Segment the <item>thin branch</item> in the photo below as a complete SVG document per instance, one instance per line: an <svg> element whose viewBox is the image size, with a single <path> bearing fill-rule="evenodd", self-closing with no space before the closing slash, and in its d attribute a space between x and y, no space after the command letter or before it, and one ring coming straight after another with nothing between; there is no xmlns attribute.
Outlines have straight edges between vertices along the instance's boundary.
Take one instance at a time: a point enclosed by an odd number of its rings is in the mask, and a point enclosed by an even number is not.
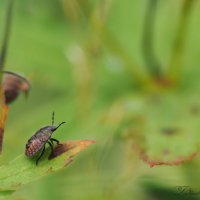
<svg viewBox="0 0 200 200"><path fill-rule="evenodd" d="M153 39L154 35L154 31L156 12L157 0L149 0L145 18L144 27L143 37L142 44L143 45L142 48L143 53L145 62L148 67L148 72L149 70L150 74L157 78L161 76L160 64L159 63L155 57L153 46L154 41Z"/></svg>
<svg viewBox="0 0 200 200"><path fill-rule="evenodd" d="M177 78L177 76L179 73L179 69L181 65L181 62L183 54L184 46L184 42L186 38L188 31L187 29L189 24L189 15L192 9L192 6L195 1L193 0L184 0L183 2L183 6L180 18L180 21L178 26L177 33L174 44L172 48L172 54L169 63L168 68L169 76L174 76L172 77Z"/></svg>
<svg viewBox="0 0 200 200"><path fill-rule="evenodd" d="M10 0L8 6L6 15L5 24L5 30L3 38L3 43L1 48L0 57L0 70L2 70L4 68L6 56L7 55L8 43L10 35L11 29L12 16L13 10L13 4L14 0Z"/></svg>

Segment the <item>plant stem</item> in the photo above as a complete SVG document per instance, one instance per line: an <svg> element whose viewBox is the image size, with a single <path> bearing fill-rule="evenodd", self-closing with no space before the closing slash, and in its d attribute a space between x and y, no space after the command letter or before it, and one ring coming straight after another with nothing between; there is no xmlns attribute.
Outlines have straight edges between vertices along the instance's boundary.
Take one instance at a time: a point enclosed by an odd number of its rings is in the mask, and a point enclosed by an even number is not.
<svg viewBox="0 0 200 200"><path fill-rule="evenodd" d="M14 0L10 0L8 4L8 5L5 21L5 30L3 38L3 43L1 48L0 57L0 71L3 70L3 69L5 65L5 61L7 53L9 37L10 37L11 27L12 16L13 8L13 4Z"/></svg>
<svg viewBox="0 0 200 200"><path fill-rule="evenodd" d="M3 39L3 43L1 48L0 57L0 72L2 72L5 65L5 61L7 53L8 42L10 34L11 28L12 12L13 8L13 4L14 0L10 0L8 4L5 21L5 29ZM0 91L1 95L0 96L0 107L3 107L1 108L0 119L0 154L2 154L2 149L4 132L4 128L7 115L8 108L5 104L4 99L5 99L4 92L1 86ZM1 80L2 76L0 76L0 80ZM2 75L2 73L0 74Z"/></svg>
<svg viewBox="0 0 200 200"><path fill-rule="evenodd" d="M142 48L143 53L145 62L148 67L148 70L151 75L156 78L160 77L161 75L160 65L155 57L153 49L153 41L154 31L156 12L157 0L149 0L145 18L144 29L143 39L142 44L143 45Z"/></svg>
<svg viewBox="0 0 200 200"><path fill-rule="evenodd" d="M8 106L3 106L0 120L0 156L2 153L3 139L4 134L5 124L7 117L8 110Z"/></svg>
<svg viewBox="0 0 200 200"><path fill-rule="evenodd" d="M176 34L174 45L173 45L171 58L169 62L168 69L168 75L172 77L173 79L177 79L179 74L183 52L184 41L185 41L187 34L187 30L189 23L189 14L192 8L192 6L194 2L194 0L184 0L183 2L183 6L180 18L180 20L177 31L177 36Z"/></svg>

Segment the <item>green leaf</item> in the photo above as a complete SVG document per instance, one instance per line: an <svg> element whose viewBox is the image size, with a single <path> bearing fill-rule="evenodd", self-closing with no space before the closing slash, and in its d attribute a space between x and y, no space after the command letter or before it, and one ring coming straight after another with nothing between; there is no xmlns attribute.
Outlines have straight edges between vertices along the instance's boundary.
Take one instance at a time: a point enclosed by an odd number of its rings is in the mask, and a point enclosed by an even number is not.
<svg viewBox="0 0 200 200"><path fill-rule="evenodd" d="M151 166L162 165L178 165L193 160L199 152L200 140L199 132L200 130L200 122L199 124L200 111L199 94L195 95L190 93L175 93L167 93L149 94L144 97L142 96L128 96L127 98L123 98L116 102L111 108L106 117L106 122L109 123L116 134L116 136L133 142L133 152L139 152L140 159L141 159Z"/></svg>
<svg viewBox="0 0 200 200"><path fill-rule="evenodd" d="M45 156L39 163L37 167L35 163L35 159L31 159L23 155L18 156L17 158L7 164L0 167L0 194L8 193L9 194L25 184L36 180L53 172L55 172L69 165L72 161L74 156L75 156L80 152L91 145L96 142L92 140L79 140L77 141L70 141L63 143L59 145L55 148L53 153L49 157ZM44 155L49 155L48 152Z"/></svg>

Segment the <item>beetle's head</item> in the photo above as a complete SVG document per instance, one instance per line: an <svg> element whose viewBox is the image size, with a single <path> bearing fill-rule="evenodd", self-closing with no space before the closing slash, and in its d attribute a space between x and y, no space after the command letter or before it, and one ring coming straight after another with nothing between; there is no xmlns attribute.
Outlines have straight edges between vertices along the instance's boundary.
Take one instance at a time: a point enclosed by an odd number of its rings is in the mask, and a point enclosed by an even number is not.
<svg viewBox="0 0 200 200"><path fill-rule="evenodd" d="M52 124L51 129L52 133L58 129L62 124L66 123L67 122L62 122L57 126L58 127L54 126L54 111L52 114Z"/></svg>
<svg viewBox="0 0 200 200"><path fill-rule="evenodd" d="M53 132L57 130L62 124L66 123L67 122L63 122L61 123L57 126L57 127L53 125L51 127L51 131Z"/></svg>
<svg viewBox="0 0 200 200"><path fill-rule="evenodd" d="M56 129L56 126L50 126L50 129L53 133Z"/></svg>

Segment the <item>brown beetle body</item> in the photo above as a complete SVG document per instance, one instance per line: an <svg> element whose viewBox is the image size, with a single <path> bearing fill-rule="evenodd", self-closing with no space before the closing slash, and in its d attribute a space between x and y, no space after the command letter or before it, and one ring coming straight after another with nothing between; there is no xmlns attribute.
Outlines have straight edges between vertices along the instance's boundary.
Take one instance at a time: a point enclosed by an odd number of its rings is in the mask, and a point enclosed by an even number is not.
<svg viewBox="0 0 200 200"><path fill-rule="evenodd" d="M52 130L55 129L55 126L48 126L44 127L38 130L28 141L26 145L25 154L26 156L31 157L33 156L43 148L46 143L50 139L53 132Z"/></svg>
<svg viewBox="0 0 200 200"><path fill-rule="evenodd" d="M28 141L26 145L25 151L25 155L28 157L32 157L42 150L40 155L36 161L36 165L37 165L40 158L41 158L45 151L45 144L48 143L51 148L52 153L53 151L53 142L57 142L55 143L59 144L59 141L51 137L54 131L56 131L61 125L65 123L65 122L60 123L57 127L53 125L54 121L54 114L53 112L52 119L52 125L50 126L46 126L38 130Z"/></svg>

